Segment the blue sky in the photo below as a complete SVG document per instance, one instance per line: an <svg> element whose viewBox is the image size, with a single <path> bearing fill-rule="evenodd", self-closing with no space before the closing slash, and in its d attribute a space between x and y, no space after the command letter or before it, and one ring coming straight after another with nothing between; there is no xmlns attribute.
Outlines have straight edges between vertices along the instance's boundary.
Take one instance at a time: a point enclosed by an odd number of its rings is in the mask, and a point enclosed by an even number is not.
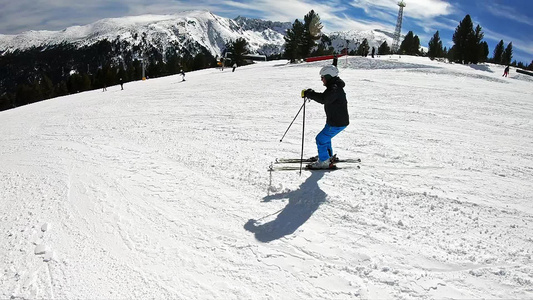
<svg viewBox="0 0 533 300"><path fill-rule="evenodd" d="M210 11L223 17L234 18L239 15L275 21L288 21L292 22L296 19L302 20L304 15L313 9L318 13L324 26L324 32L348 30L383 29L394 32L398 10L397 0L332 0L324 1L290 0L205 0L187 1L165 0L100 0L82 1L60 0L0 0L0 34L15 34L30 30L61 30L72 25L84 25L105 18L145 14L169 14L187 10L201 9ZM402 34L412 31L419 36L422 46L426 46L434 33L438 30L445 46L449 48L453 45L451 40L455 29L466 14L470 14L475 25L481 25L485 34L484 40L489 44L490 58L497 43L502 39L506 47L509 42L513 42L514 60L521 61L527 65L533 61L533 0L404 0L408 6L404 9L404 18Z"/></svg>

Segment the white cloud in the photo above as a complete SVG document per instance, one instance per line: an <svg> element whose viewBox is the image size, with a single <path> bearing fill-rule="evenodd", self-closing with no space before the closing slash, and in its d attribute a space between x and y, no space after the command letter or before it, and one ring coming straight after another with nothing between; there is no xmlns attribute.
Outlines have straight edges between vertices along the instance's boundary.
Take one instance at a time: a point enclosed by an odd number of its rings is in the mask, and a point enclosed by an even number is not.
<svg viewBox="0 0 533 300"><path fill-rule="evenodd" d="M146 0L111 1L99 0L87 1L53 0L20 0L7 3L0 12L0 33L18 33L12 31L35 29L59 30L69 26L87 24L103 18L145 14L168 14L186 10L201 9L208 10L227 17L234 17L238 15L257 17L274 21L288 21L292 22L296 19L300 19L312 9L319 14L324 25L324 30L361 29L393 27L397 10L396 0L354 0L351 4L345 1L335 0L328 1L290 0L281 1L277 0L236 1L232 0L219 1L211 0L183 1L158 0L144 1ZM425 16L433 16L446 13L446 6L442 0L410 0L405 12L412 18L419 18ZM348 10L353 9L351 6L363 8L373 20L385 20L384 22L356 20L348 16Z"/></svg>
<svg viewBox="0 0 533 300"><path fill-rule="evenodd" d="M404 15L416 19L428 19L451 14L453 11L453 7L445 1L441 0L410 0L404 1L407 5L404 9ZM378 17L384 13L392 13L397 14L398 10L397 0L354 0L349 4L354 7L363 9L367 15L374 17Z"/></svg>
<svg viewBox="0 0 533 300"><path fill-rule="evenodd" d="M517 22L531 26L533 26L533 19L527 15L523 14L523 13L518 11L513 7L502 5L498 3L493 3L493 4L485 6L486 10L495 16L500 17L505 19L512 18L513 22Z"/></svg>

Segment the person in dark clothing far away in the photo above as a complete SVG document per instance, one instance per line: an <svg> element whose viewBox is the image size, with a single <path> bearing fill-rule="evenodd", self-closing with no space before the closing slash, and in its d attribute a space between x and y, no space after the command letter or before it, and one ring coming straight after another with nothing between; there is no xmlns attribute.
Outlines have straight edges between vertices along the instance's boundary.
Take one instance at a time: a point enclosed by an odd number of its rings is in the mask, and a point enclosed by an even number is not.
<svg viewBox="0 0 533 300"><path fill-rule="evenodd" d="M371 55L373 59L375 55L375 50L376 52L375 47L372 47L372 51Z"/></svg>
<svg viewBox="0 0 533 300"><path fill-rule="evenodd" d="M508 66L507 66L504 71L504 75L503 73L502 77L506 76L504 77L508 77L510 67Z"/></svg>
<svg viewBox="0 0 533 300"><path fill-rule="evenodd" d="M121 77L120 80L121 90L123 90L123 80Z"/></svg>
<svg viewBox="0 0 533 300"><path fill-rule="evenodd" d="M332 65L329 65L322 68L319 73L323 84L327 89L323 92L316 92L312 89L302 90L302 97L311 99L319 103L323 104L326 115L326 124L322 131L316 137L316 141L318 153L318 160L308 165L307 168L312 169L322 169L335 168L335 161L331 140L335 136L346 128L349 124L349 116L348 112L346 94L344 90L345 83L342 79L338 77L338 68Z"/></svg>
<svg viewBox="0 0 533 300"><path fill-rule="evenodd" d="M336 54L335 54L333 58L333 62L332 65L336 67L337 67L338 62L338 58Z"/></svg>

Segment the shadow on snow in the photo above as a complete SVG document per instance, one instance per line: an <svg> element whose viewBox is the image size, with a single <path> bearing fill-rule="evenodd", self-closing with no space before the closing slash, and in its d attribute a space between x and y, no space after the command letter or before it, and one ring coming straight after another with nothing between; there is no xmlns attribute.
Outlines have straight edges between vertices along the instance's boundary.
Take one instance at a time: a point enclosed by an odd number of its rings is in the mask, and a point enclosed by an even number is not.
<svg viewBox="0 0 533 300"><path fill-rule="evenodd" d="M298 228L304 224L326 199L326 193L321 190L318 185L318 181L324 176L325 172L312 172L312 174L297 190L287 193L283 193L267 196L263 199L266 203L273 200L289 198L288 205L284 207L274 220L263 224L258 225L256 220L251 219L243 226L246 230L254 233L257 240L263 242L269 242L294 233ZM265 215L262 219L269 217Z"/></svg>

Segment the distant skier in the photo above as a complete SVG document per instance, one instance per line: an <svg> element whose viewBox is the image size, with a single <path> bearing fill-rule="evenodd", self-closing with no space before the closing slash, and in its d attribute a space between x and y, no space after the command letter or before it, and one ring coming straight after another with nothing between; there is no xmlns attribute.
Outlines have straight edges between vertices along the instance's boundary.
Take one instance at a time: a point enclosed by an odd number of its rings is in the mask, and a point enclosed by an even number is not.
<svg viewBox="0 0 533 300"><path fill-rule="evenodd" d="M121 90L123 90L123 80L124 79L120 78L120 82Z"/></svg>
<svg viewBox="0 0 533 300"><path fill-rule="evenodd" d="M375 56L375 51L376 53L375 47L372 47L372 51L371 56L373 59Z"/></svg>
<svg viewBox="0 0 533 300"><path fill-rule="evenodd" d="M235 72L235 70L237 66L236 62L235 64L234 62L232 72Z"/></svg>
<svg viewBox="0 0 533 300"><path fill-rule="evenodd" d="M348 112L346 94L344 90L345 82L338 77L338 70L334 65L329 65L322 68L319 73L324 86L326 86L326 90L322 93L316 92L312 89L302 90L302 97L311 99L319 103L323 104L326 115L326 124L322 131L316 137L316 141L318 153L318 160L308 165L307 168L312 169L323 169L334 168L334 161L332 161L333 153L331 139L346 128L349 124L349 116Z"/></svg>
<svg viewBox="0 0 533 300"><path fill-rule="evenodd" d="M103 88L103 92L107 91L106 85L104 82Z"/></svg>
<svg viewBox="0 0 533 300"><path fill-rule="evenodd" d="M185 71L184 73L183 69L180 70L180 74L182 77L182 82L185 81Z"/></svg>
<svg viewBox="0 0 533 300"><path fill-rule="evenodd" d="M337 67L338 62L338 58L336 54L334 54L333 61L332 65L336 67Z"/></svg>
<svg viewBox="0 0 533 300"><path fill-rule="evenodd" d="M504 77L508 77L510 67L508 66L507 66L504 71L504 75L503 73L502 77L506 76Z"/></svg>

